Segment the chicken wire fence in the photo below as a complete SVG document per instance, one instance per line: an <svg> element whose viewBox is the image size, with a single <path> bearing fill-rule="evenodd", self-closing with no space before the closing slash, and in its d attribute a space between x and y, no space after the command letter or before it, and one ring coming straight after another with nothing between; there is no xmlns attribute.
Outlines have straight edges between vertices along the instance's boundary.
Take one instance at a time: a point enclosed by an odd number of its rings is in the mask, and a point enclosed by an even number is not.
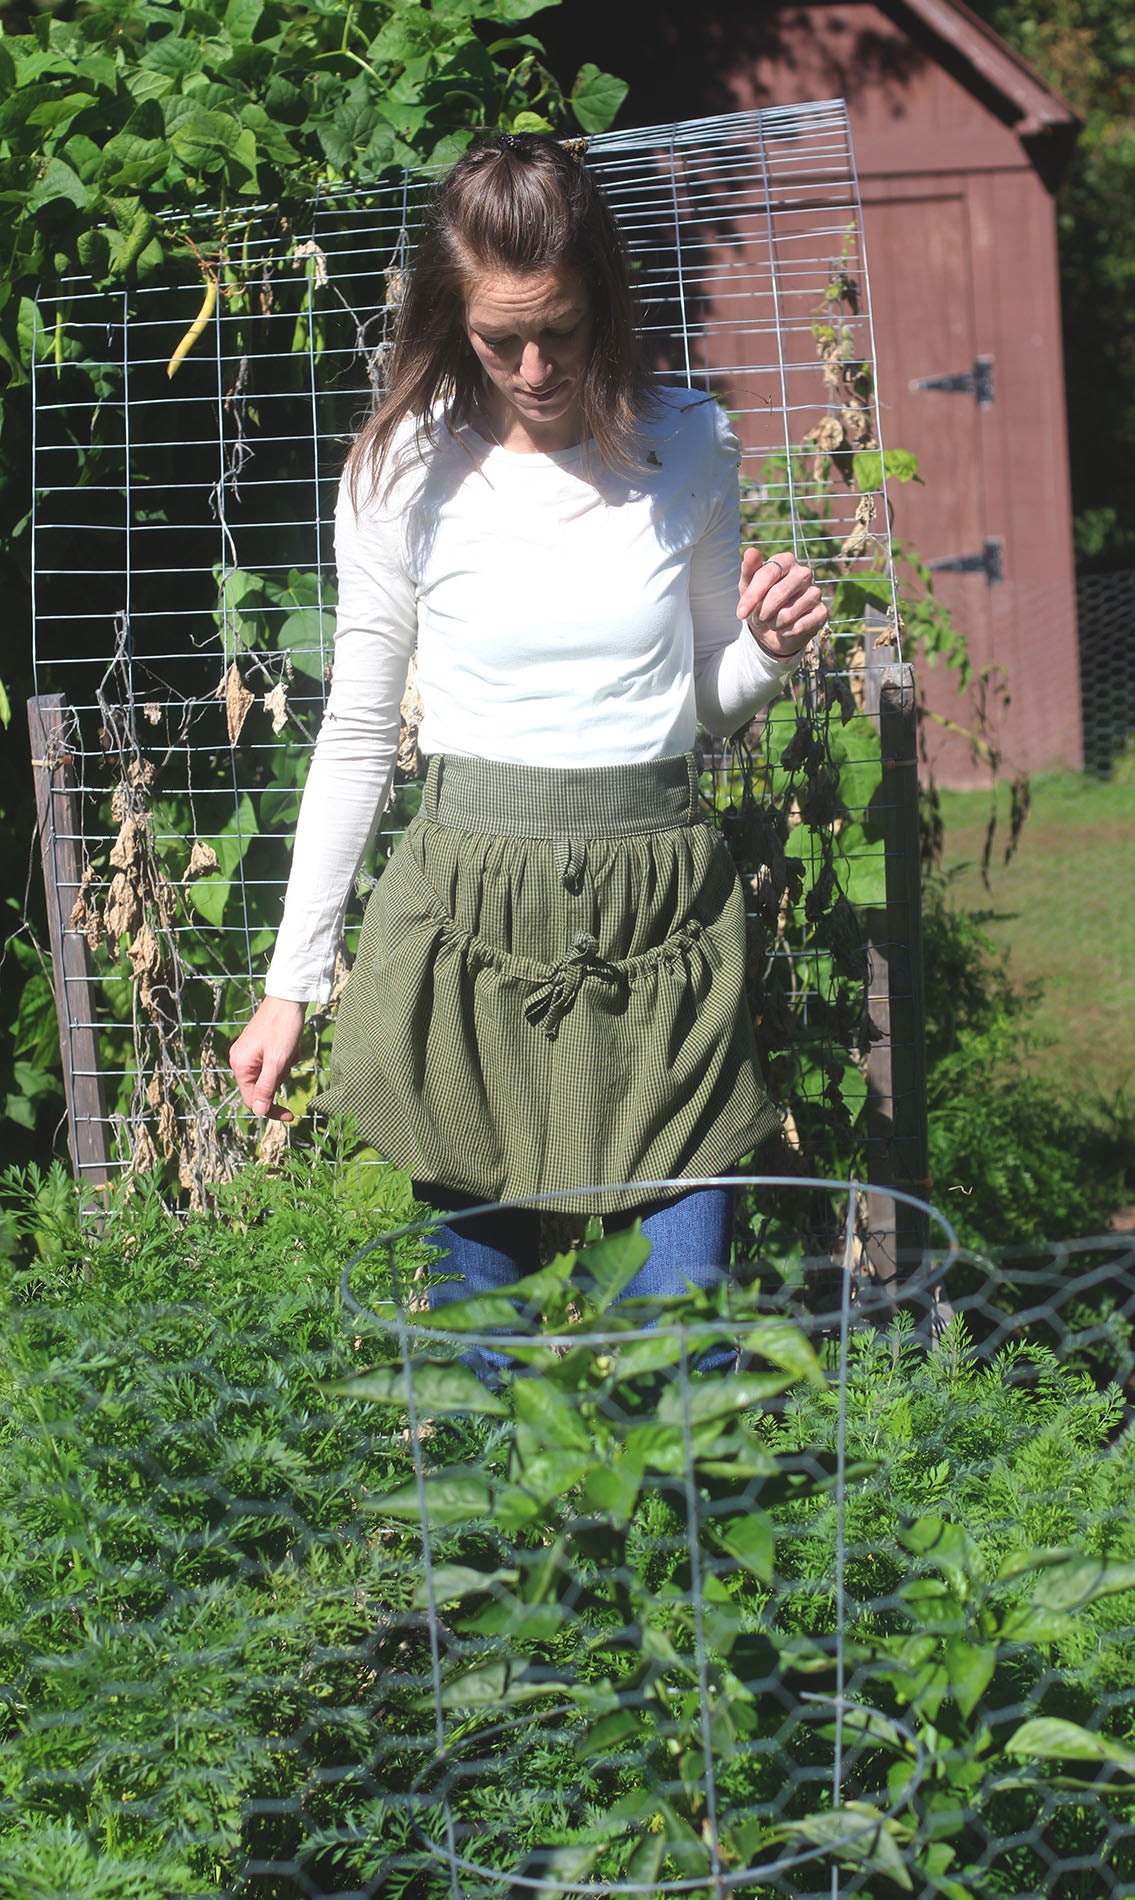
<svg viewBox="0 0 1135 1900"><path fill-rule="evenodd" d="M122 1204L70 1283L44 1286L42 1261L5 1317L10 1346L0 1485L4 1770L0 1786L0 1893L286 1899L327 1895L814 1895L911 1893L926 1900L1118 1897L1135 1885L1135 1248L1117 1235L985 1262L959 1252L942 1217L922 1209L933 1242L897 1303L863 1262L873 1192L845 1183L742 1179L749 1238L732 1283L664 1303L621 1298L645 1251L633 1230L584 1241L511 1291L428 1311L423 1287L446 1267L420 1223L365 1241L342 1272L250 1222L239 1273L212 1263L208 1301L185 1301L181 1271L144 1243L144 1195ZM494 1388L465 1363L478 1343L511 1362Z"/></svg>
<svg viewBox="0 0 1135 1900"><path fill-rule="evenodd" d="M345 448L376 393L430 178L408 173L321 195L300 227L267 207L209 219L185 234L185 273L115 294L78 280L35 316L35 659L40 724L35 729L75 1162L88 1179L165 1169L199 1205L249 1152L223 1056L253 1004L278 916L300 790L327 691L335 602L329 522ZM836 101L598 136L586 151L627 233L651 363L661 376L715 392L734 416L744 448L744 530L769 550L789 544L813 562L832 609L830 637L761 726L708 754L704 786L750 884L754 1014L794 1166L873 1143L872 1174L918 1186L917 855L908 818L914 783L911 687L901 662L877 417L863 226L844 106ZM418 801L412 687L403 708L402 776L377 851L379 864ZM315 1092L327 1022L317 1016L315 1062L295 1078L291 1106L302 1111ZM914 1120L910 1153L894 1158L898 1106ZM195 335L169 375L210 279ZM889 741L878 717L888 693L895 712Z"/></svg>
<svg viewBox="0 0 1135 1900"><path fill-rule="evenodd" d="M1135 569L1103 574L1084 574L1077 578L1077 598L1085 767L1098 773L1120 773L1135 779Z"/></svg>

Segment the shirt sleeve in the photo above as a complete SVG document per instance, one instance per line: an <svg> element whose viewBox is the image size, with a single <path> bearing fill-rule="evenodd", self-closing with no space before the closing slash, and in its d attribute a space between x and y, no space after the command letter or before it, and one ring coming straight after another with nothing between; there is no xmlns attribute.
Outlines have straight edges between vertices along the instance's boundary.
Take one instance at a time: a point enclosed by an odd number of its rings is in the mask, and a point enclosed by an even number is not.
<svg viewBox="0 0 1135 1900"><path fill-rule="evenodd" d="M297 1001L326 1001L331 991L345 908L352 885L388 801L400 730L400 706L416 631L416 594L404 562L399 509L373 495L362 497L357 511L344 478L340 485L335 522L335 547L339 594L331 690L302 800L282 922L266 983L266 995Z"/></svg>
<svg viewBox="0 0 1135 1900"><path fill-rule="evenodd" d="M712 734L724 736L737 731L773 698L797 664L795 657L780 663L764 652L745 624L736 619L740 565L739 534L739 442L717 403L705 403L694 411L698 423L707 418L711 438L702 459L708 506L706 526L692 553L690 576L695 702L698 719Z"/></svg>

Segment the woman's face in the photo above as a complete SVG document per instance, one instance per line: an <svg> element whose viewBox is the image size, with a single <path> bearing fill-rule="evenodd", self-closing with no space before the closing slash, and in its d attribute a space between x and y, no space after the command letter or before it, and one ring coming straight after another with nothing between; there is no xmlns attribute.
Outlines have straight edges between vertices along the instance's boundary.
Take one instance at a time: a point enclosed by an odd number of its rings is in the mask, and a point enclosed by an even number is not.
<svg viewBox="0 0 1135 1900"><path fill-rule="evenodd" d="M577 269L562 265L533 272L478 271L467 281L464 318L466 333L485 375L488 419L501 445L522 452L553 452L579 441L582 425L581 390L592 341L592 316L586 283Z"/></svg>

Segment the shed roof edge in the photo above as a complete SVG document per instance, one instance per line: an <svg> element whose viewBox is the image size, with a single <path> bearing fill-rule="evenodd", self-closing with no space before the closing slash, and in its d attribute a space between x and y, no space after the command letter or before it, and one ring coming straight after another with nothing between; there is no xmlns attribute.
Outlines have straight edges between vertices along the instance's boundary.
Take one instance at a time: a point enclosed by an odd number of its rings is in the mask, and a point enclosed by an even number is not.
<svg viewBox="0 0 1135 1900"><path fill-rule="evenodd" d="M1083 123L1080 115L1032 66L961 0L882 0L885 9L912 14L928 29L959 52L987 84L999 91L1017 110L1020 118L1014 128L1022 136L1060 126L1075 130Z"/></svg>

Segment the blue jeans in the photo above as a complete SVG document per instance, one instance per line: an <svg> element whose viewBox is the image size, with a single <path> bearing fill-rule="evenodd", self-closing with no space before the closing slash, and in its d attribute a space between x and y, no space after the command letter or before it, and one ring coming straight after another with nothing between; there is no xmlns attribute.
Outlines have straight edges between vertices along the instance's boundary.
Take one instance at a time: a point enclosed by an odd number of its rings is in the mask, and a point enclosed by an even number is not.
<svg viewBox="0 0 1135 1900"><path fill-rule="evenodd" d="M712 1285L728 1272L733 1230L733 1190L726 1187L693 1189L676 1199L603 1217L608 1233L642 1218L642 1231L651 1244L651 1254L620 1296L624 1299L641 1296L668 1297L681 1293L688 1283L700 1288ZM439 1222L430 1239L438 1247L437 1269L460 1276L430 1289L430 1305L436 1308L473 1294L498 1290L534 1271L539 1263L540 1214L532 1209L506 1208L463 1221ZM415 1196L440 1212L459 1213L478 1204L474 1197L430 1185L414 1184ZM508 1362L504 1356L479 1349L469 1356L475 1370L492 1381ZM732 1349L720 1347L703 1356L701 1370L721 1370L736 1360Z"/></svg>

